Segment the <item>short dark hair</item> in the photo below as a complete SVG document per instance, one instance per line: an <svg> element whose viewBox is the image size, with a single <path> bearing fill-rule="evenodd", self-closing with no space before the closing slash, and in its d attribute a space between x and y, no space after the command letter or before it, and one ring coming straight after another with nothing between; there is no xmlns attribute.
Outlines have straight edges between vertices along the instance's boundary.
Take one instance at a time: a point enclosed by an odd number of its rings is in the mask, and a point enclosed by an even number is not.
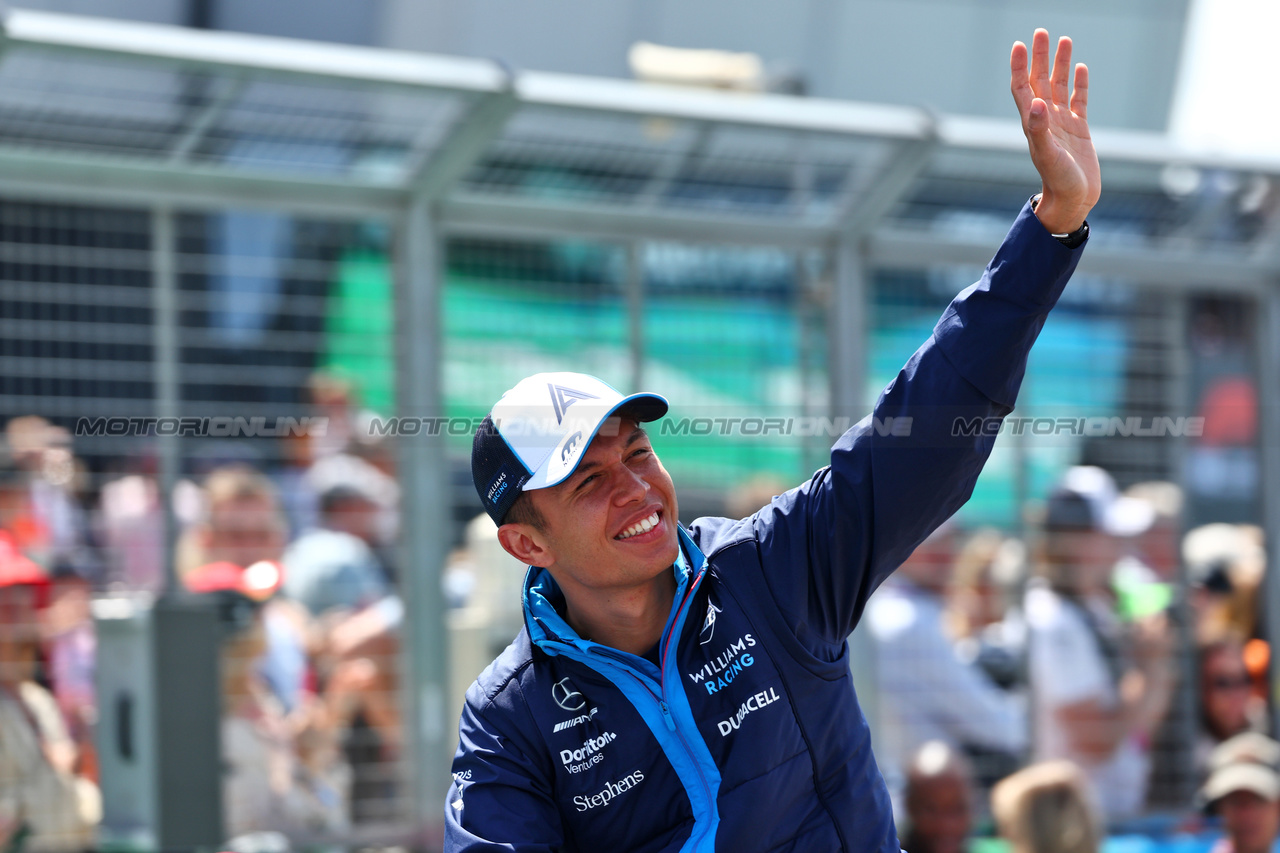
<svg viewBox="0 0 1280 853"><path fill-rule="evenodd" d="M546 532L546 520L533 504L529 494L522 491L511 506L503 520L502 524L515 523L528 524L540 532Z"/></svg>

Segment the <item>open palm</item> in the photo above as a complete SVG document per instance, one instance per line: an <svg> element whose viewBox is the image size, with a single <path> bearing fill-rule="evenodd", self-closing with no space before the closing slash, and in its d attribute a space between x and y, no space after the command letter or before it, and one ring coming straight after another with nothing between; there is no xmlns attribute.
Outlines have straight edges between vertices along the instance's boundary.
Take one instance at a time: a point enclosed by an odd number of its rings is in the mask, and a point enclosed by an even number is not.
<svg viewBox="0 0 1280 853"><path fill-rule="evenodd" d="M1074 66L1074 92L1070 92L1072 41L1067 37L1060 38L1050 71L1049 35L1043 28L1034 32L1028 64L1028 48L1021 42L1015 42L1010 56L1011 90L1017 104L1033 162L1042 179L1043 196L1036 213L1051 232L1068 232L1077 229L1099 197L1101 188L1100 167L1087 122L1088 70L1083 63Z"/></svg>

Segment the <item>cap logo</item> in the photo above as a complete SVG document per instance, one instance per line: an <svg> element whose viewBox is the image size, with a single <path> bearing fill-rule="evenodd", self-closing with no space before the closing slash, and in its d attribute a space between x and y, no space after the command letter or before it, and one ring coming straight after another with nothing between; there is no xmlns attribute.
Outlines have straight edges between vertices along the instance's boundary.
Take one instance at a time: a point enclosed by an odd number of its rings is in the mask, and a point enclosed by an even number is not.
<svg viewBox="0 0 1280 853"><path fill-rule="evenodd" d="M561 451L561 459L562 463L567 463L569 457L573 452L582 436L582 431L580 430L571 435L566 441Z"/></svg>
<svg viewBox="0 0 1280 853"><path fill-rule="evenodd" d="M487 501L491 504L495 504L499 501L510 486L510 480L507 469L504 465L499 470L495 477L490 483L486 491Z"/></svg>
<svg viewBox="0 0 1280 853"><path fill-rule="evenodd" d="M598 399L597 395L591 394L564 386L548 383L547 386L550 393L558 424L562 423L565 412L571 405L579 400L592 399Z"/></svg>

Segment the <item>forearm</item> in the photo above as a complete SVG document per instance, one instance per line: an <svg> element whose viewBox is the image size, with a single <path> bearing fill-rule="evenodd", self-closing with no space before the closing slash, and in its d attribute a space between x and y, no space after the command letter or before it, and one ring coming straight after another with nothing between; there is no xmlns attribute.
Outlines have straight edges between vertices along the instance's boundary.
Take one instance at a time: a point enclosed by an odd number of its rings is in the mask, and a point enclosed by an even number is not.
<svg viewBox="0 0 1280 853"><path fill-rule="evenodd" d="M1144 737L1150 736L1166 715L1172 696L1173 681L1172 670L1167 662L1157 662L1130 671L1120 685L1125 731L1126 736L1135 734Z"/></svg>

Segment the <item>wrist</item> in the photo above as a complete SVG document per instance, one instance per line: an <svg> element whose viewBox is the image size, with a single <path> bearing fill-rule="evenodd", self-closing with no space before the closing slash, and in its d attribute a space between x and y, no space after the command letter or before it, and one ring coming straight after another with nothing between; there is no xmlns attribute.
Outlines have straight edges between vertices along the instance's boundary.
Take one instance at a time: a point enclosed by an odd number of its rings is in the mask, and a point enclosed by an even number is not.
<svg viewBox="0 0 1280 853"><path fill-rule="evenodd" d="M1078 231L1084 226L1085 220L1091 206L1077 203L1071 203L1058 199L1047 191L1043 191L1033 199L1033 211L1041 223L1051 234L1058 235L1072 234Z"/></svg>

